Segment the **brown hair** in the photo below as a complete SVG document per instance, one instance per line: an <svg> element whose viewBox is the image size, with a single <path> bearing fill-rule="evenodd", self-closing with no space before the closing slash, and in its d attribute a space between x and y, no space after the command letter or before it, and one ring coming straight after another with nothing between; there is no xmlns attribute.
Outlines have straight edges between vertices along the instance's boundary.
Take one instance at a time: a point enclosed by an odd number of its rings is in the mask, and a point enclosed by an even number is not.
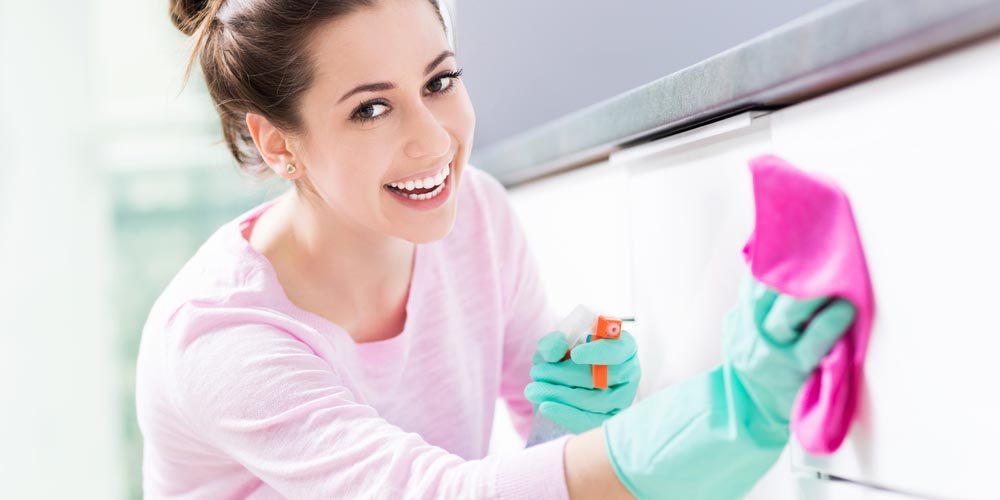
<svg viewBox="0 0 1000 500"><path fill-rule="evenodd" d="M286 132L300 132L302 127L299 105L302 95L310 86L314 77L314 70L306 47L314 30L329 21L377 4L375 0L170 0L170 14L173 24L185 34L194 37L194 47L185 72L184 81L188 80L195 58L199 59L206 84L220 118L225 141L231 153L241 167L258 178L266 177L270 170L261 157L246 125L246 113L251 112L261 115L277 128ZM429 0L444 28L445 23L436 0Z"/></svg>

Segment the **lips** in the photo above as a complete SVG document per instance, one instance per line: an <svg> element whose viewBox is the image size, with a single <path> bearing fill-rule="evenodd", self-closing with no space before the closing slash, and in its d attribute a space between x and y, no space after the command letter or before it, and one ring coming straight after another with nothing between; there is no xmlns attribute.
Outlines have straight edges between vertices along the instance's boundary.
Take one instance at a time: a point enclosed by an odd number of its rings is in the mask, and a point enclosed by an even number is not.
<svg viewBox="0 0 1000 500"><path fill-rule="evenodd" d="M393 200L408 208L420 211L430 211L442 206L450 199L453 188L454 175L450 173L438 187L431 190L431 192L423 194L418 194L393 188L388 185L384 185L383 187Z"/></svg>

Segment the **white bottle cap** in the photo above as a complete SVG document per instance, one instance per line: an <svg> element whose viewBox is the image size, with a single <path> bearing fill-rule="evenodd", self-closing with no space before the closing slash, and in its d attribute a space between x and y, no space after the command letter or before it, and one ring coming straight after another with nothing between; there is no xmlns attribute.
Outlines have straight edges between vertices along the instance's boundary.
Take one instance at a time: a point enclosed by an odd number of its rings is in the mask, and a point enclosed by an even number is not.
<svg viewBox="0 0 1000 500"><path fill-rule="evenodd" d="M586 342L587 335L593 334L599 316L591 309L583 305L578 305L571 313L560 321L556 326L556 330L565 333L569 349L571 349L580 344Z"/></svg>

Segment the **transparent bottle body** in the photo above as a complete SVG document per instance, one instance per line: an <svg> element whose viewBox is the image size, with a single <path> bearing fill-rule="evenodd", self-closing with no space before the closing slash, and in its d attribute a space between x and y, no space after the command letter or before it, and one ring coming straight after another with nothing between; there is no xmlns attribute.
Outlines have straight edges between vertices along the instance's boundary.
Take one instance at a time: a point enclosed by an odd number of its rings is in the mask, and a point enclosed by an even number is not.
<svg viewBox="0 0 1000 500"><path fill-rule="evenodd" d="M571 431L542 415L538 410L538 406L534 405L533 419L526 444L527 448L571 433Z"/></svg>

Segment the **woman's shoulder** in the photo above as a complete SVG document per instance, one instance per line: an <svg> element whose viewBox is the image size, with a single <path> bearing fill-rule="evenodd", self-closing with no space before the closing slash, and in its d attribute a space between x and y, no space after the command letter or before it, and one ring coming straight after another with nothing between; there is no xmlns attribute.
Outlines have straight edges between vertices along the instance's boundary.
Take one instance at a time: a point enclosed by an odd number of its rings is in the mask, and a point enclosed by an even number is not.
<svg viewBox="0 0 1000 500"><path fill-rule="evenodd" d="M263 305L273 301L273 296L281 292L279 283L271 276L265 259L254 251L242 235L247 218L257 213L270 202L265 202L227 222L218 228L183 265L161 292L151 308L146 326L167 327L183 308L200 311L217 311L231 316L236 312L244 311L248 312L259 311Z"/></svg>

